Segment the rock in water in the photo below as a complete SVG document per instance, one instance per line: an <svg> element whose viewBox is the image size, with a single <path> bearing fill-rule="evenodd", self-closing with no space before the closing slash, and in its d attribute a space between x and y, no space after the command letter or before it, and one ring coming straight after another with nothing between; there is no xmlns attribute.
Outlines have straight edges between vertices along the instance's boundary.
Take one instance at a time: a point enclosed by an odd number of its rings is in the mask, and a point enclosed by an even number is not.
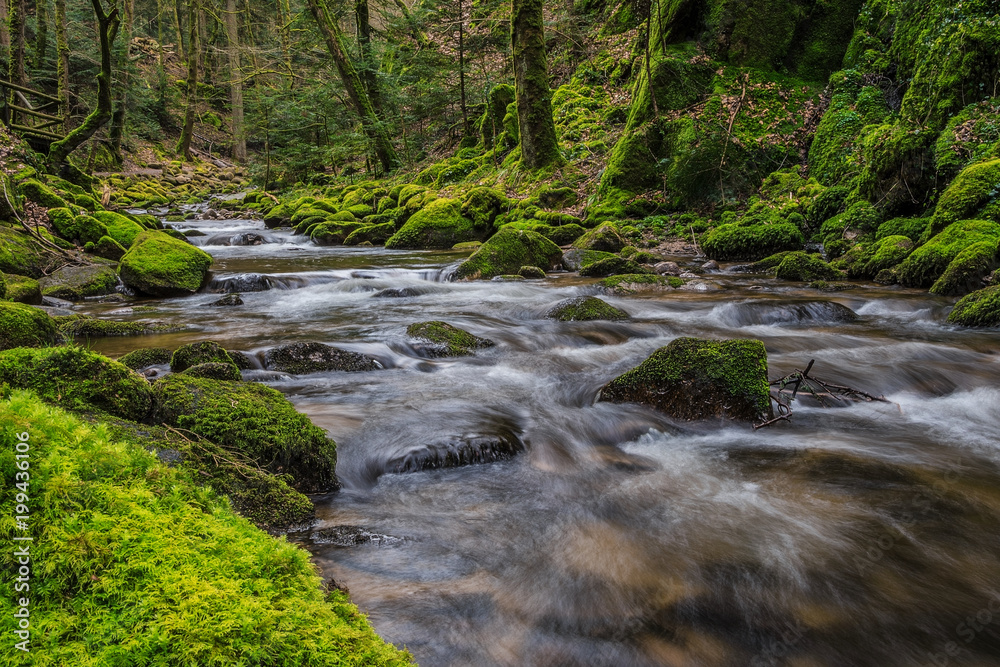
<svg viewBox="0 0 1000 667"><path fill-rule="evenodd" d="M629 319L628 313L607 303L597 297L586 296L567 299L559 302L546 313L547 318L562 321L584 321L607 320L615 321Z"/></svg>
<svg viewBox="0 0 1000 667"><path fill-rule="evenodd" d="M515 274L526 266L534 266L545 271L552 269L562 260L562 250L550 240L532 231L503 229L488 240L467 260L458 267L454 276L458 279L490 279L496 276Z"/></svg>
<svg viewBox="0 0 1000 667"><path fill-rule="evenodd" d="M756 422L772 416L769 392L766 351L762 342L755 340L728 340L718 341L689 338L679 338L655 352L639 366L614 379L602 388L599 400L617 403L634 402L655 408L674 418L688 421L721 417L739 421Z"/></svg>
<svg viewBox="0 0 1000 667"><path fill-rule="evenodd" d="M244 301L239 293L230 293L208 305L213 306L239 306L244 305Z"/></svg>
<svg viewBox="0 0 1000 667"><path fill-rule="evenodd" d="M411 337L426 341L431 344L423 348L430 356L443 357L468 356L474 354L475 349L487 348L496 345L493 341L476 336L452 325L439 321L430 321L410 325L407 329L407 334Z"/></svg>
<svg viewBox="0 0 1000 667"><path fill-rule="evenodd" d="M377 370L382 367L376 360L366 355L340 349L320 343L312 342L308 343L296 343L272 348L264 354L264 366L269 370L298 374L329 371L343 371L352 372Z"/></svg>
<svg viewBox="0 0 1000 667"><path fill-rule="evenodd" d="M193 366L206 363L215 363L234 364L233 360L222 346L212 341L205 341L201 342L183 345L174 352L170 360L170 368L172 372L181 372Z"/></svg>
<svg viewBox="0 0 1000 667"><path fill-rule="evenodd" d="M177 240L162 232L146 231L139 235L119 264L119 273L124 283L140 292L153 296L173 296L194 294L205 281L213 259L207 253L185 242Z"/></svg>

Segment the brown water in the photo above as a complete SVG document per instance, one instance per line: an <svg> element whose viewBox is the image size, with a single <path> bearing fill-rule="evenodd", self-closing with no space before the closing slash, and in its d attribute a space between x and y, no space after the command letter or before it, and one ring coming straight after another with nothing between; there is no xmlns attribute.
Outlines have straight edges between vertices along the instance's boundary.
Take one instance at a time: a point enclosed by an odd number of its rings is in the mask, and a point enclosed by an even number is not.
<svg viewBox="0 0 1000 667"><path fill-rule="evenodd" d="M627 323L558 323L542 318L548 307L568 296L597 293L592 281L557 273L543 281L452 283L445 278L462 255L321 247L250 221L179 224L218 235L195 239L216 257L213 290L249 274L266 274L270 290L243 293L245 307L211 307L217 292L166 300L136 300L139 311L121 312L122 304L86 304L88 312L184 325L187 330L149 337L93 340L92 348L114 355L139 347L213 339L252 353L292 340L320 341L373 355L386 367L382 371L288 376L257 370L245 375L278 388L337 440L343 492L318 499L318 529L347 525L390 537L342 548L315 533L292 536L309 548L325 576L346 587L383 637L410 650L422 665L1000 665L1000 331L962 331L943 324L951 301L907 290L865 287L830 295L760 277L720 273L706 278L723 289L639 298L604 298L633 315ZM841 409L799 406L792 421L755 432L745 425L676 423L638 406L594 404L602 384L679 335L716 338L751 337L765 341L773 378L816 359L814 374L891 398L896 404L863 404ZM436 448L500 436L519 440L526 450L509 461L391 475L390 462ZM438 318L497 341L498 346L461 360L426 360L406 341L407 324ZM251 247L214 245L250 229L275 242ZM828 302L845 305L860 315L856 322L838 322ZM414 287L417 297L380 298L379 289Z"/></svg>

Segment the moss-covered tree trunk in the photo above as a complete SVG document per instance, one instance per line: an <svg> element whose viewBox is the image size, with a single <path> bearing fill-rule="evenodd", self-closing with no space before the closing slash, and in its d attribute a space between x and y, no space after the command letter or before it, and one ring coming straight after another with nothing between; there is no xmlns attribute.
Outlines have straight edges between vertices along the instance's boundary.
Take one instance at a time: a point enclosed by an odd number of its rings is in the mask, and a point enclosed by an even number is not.
<svg viewBox="0 0 1000 667"><path fill-rule="evenodd" d="M10 0L8 11L8 24L10 40L10 50L8 60L8 77L11 82L20 85L26 85L25 58L25 22L26 4L25 0Z"/></svg>
<svg viewBox="0 0 1000 667"><path fill-rule="evenodd" d="M512 0L511 32L516 100L517 104L522 163L528 169L536 169L561 161L552 112L547 62L545 50L542 0Z"/></svg>
<svg viewBox="0 0 1000 667"><path fill-rule="evenodd" d="M35 44L33 62L33 66L35 70L39 70L44 66L44 62L47 55L48 37L48 5L47 0L36 0L35 7L35 17L36 21L35 34Z"/></svg>
<svg viewBox="0 0 1000 667"><path fill-rule="evenodd" d="M135 8L134 0L127 0L123 1L124 15L123 25L125 46L124 53L124 62L120 63L119 69L120 79L114 104L114 109L108 133L112 153L117 164L122 164L121 145L123 137L128 101L128 92L131 86L131 66L128 53L130 44L132 39Z"/></svg>
<svg viewBox="0 0 1000 667"><path fill-rule="evenodd" d="M111 47L117 35L120 22L118 8L114 7L110 13L106 14L100 0L91 0L98 23L98 34L100 43L101 71L97 76L98 84L98 95L97 106L87 117L82 124L67 135L64 139L55 142L51 145L48 158L50 165L59 166L73 150L86 141L111 118L113 107L111 89L112 68L111 63Z"/></svg>
<svg viewBox="0 0 1000 667"><path fill-rule="evenodd" d="M9 8L6 0L0 0L0 49L5 53L9 53L10 43L10 35L8 23Z"/></svg>
<svg viewBox="0 0 1000 667"><path fill-rule="evenodd" d="M69 59L70 51L67 34L66 0L55 0L55 17L57 64L57 96L60 101L60 114L63 118L63 131L68 133L70 128L69 121Z"/></svg>
<svg viewBox="0 0 1000 667"><path fill-rule="evenodd" d="M236 0L226 0L225 23L228 45L228 61L230 84L231 110L231 125L233 141L232 155L233 159L241 162L246 160L246 140L244 126L244 112L242 71L240 59L240 46L238 24L238 9Z"/></svg>
<svg viewBox="0 0 1000 667"><path fill-rule="evenodd" d="M344 46L342 32L334 17L330 13L323 0L307 0L308 5L321 32L340 75L349 98L361 120L363 129L367 137L372 141L377 158L385 171L390 171L399 166L399 161L386 129L377 116L369 96L355 66L351 61Z"/></svg>
<svg viewBox="0 0 1000 667"><path fill-rule="evenodd" d="M199 29L200 3L196 0L189 0L188 10L188 27L189 25L187 56L188 73L184 124L178 146L177 152L187 161L192 161L191 144L193 137L194 122L197 100L199 44Z"/></svg>

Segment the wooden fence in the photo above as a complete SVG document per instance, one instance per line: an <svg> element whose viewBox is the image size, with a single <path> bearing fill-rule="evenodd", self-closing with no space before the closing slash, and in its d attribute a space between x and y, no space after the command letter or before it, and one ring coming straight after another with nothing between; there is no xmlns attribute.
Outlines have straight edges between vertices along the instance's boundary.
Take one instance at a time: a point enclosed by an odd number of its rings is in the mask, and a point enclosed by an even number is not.
<svg viewBox="0 0 1000 667"><path fill-rule="evenodd" d="M6 126L22 135L27 139L33 139L45 143L50 143L64 138L64 117L59 114L60 99L50 95L0 79L0 89L3 93L2 106L0 110L0 118ZM37 100L33 105L32 100Z"/></svg>

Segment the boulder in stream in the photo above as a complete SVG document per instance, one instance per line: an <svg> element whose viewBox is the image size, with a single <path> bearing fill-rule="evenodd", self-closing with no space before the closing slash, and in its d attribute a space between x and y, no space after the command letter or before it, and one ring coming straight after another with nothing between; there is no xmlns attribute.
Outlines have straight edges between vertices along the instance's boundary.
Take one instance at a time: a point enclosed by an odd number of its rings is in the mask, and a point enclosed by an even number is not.
<svg viewBox="0 0 1000 667"><path fill-rule="evenodd" d="M439 468L454 467L499 461L509 459L525 449L524 445L515 433L471 434L417 447L386 462L385 473L402 473Z"/></svg>
<svg viewBox="0 0 1000 667"><path fill-rule="evenodd" d="M222 346L212 341L204 341L196 343L187 344L180 347L174 352L170 360L170 368L172 372L181 372L193 366L200 364L217 362L221 363L234 364L233 360Z"/></svg>
<svg viewBox="0 0 1000 667"><path fill-rule="evenodd" d="M459 279L490 279L496 276L516 274L523 266L534 266L545 271L551 270L561 261L562 251L556 244L540 234L531 231L502 229L489 239L468 259L457 267L455 277Z"/></svg>
<svg viewBox="0 0 1000 667"><path fill-rule="evenodd" d="M234 293L236 292L227 294L221 298L209 304L211 306L224 306L228 307L245 305L240 293Z"/></svg>
<svg viewBox="0 0 1000 667"><path fill-rule="evenodd" d="M117 361L125 366L134 370L138 370L157 365L169 364L173 353L168 348L141 348L132 351L120 357Z"/></svg>
<svg viewBox="0 0 1000 667"><path fill-rule="evenodd" d="M115 271L110 267L104 264L96 264L80 266L70 266L59 269L50 275L39 279L39 285L43 295L73 301L81 300L86 297L108 294L114 292L118 281Z"/></svg>
<svg viewBox="0 0 1000 667"><path fill-rule="evenodd" d="M192 294L198 290L205 281L213 260L206 252L185 242L177 240L162 232L146 231L139 235L119 264L119 274L125 283L139 292L153 296L175 296Z"/></svg>
<svg viewBox="0 0 1000 667"><path fill-rule="evenodd" d="M995 285L990 287L976 291L962 298L955 306L948 318L949 323L973 327L1000 327L1000 285Z"/></svg>
<svg viewBox="0 0 1000 667"><path fill-rule="evenodd" d="M605 223L587 232L573 242L573 246L580 249L601 251L611 253L617 253L627 246L628 242L618 231L614 226L609 223Z"/></svg>
<svg viewBox="0 0 1000 667"><path fill-rule="evenodd" d="M240 371L235 364L231 363L217 362L207 362L194 365L182 372L191 376L223 381L240 381L242 378Z"/></svg>
<svg viewBox="0 0 1000 667"><path fill-rule="evenodd" d="M276 347L266 351L264 355L264 367L269 370L298 374L331 371L356 372L378 370L383 367L374 359L366 355L341 349L316 342L296 343Z"/></svg>
<svg viewBox="0 0 1000 667"><path fill-rule="evenodd" d="M10 301L15 302L34 305L40 305L42 302L42 296L39 283L35 279L14 274L2 274L6 285L6 294L4 298Z"/></svg>
<svg viewBox="0 0 1000 667"><path fill-rule="evenodd" d="M492 347L496 344L491 340L479 337L452 325L441 321L429 321L410 325L407 329L407 334L411 337L425 341L431 344L421 348L431 356L440 357L470 356L474 354L474 350Z"/></svg>
<svg viewBox="0 0 1000 667"><path fill-rule="evenodd" d="M553 306L546 314L547 318L565 322L572 321L587 321L606 320L615 321L629 319L629 314L623 310L615 307L596 297L590 296L583 296L563 300Z"/></svg>
<svg viewBox="0 0 1000 667"><path fill-rule="evenodd" d="M652 407L674 418L686 421L719 418L757 423L772 416L767 371L767 357L763 343L757 340L706 340L691 338L678 338L665 347L659 349L640 365L614 379L602 388L599 400L617 403L638 403Z"/></svg>

